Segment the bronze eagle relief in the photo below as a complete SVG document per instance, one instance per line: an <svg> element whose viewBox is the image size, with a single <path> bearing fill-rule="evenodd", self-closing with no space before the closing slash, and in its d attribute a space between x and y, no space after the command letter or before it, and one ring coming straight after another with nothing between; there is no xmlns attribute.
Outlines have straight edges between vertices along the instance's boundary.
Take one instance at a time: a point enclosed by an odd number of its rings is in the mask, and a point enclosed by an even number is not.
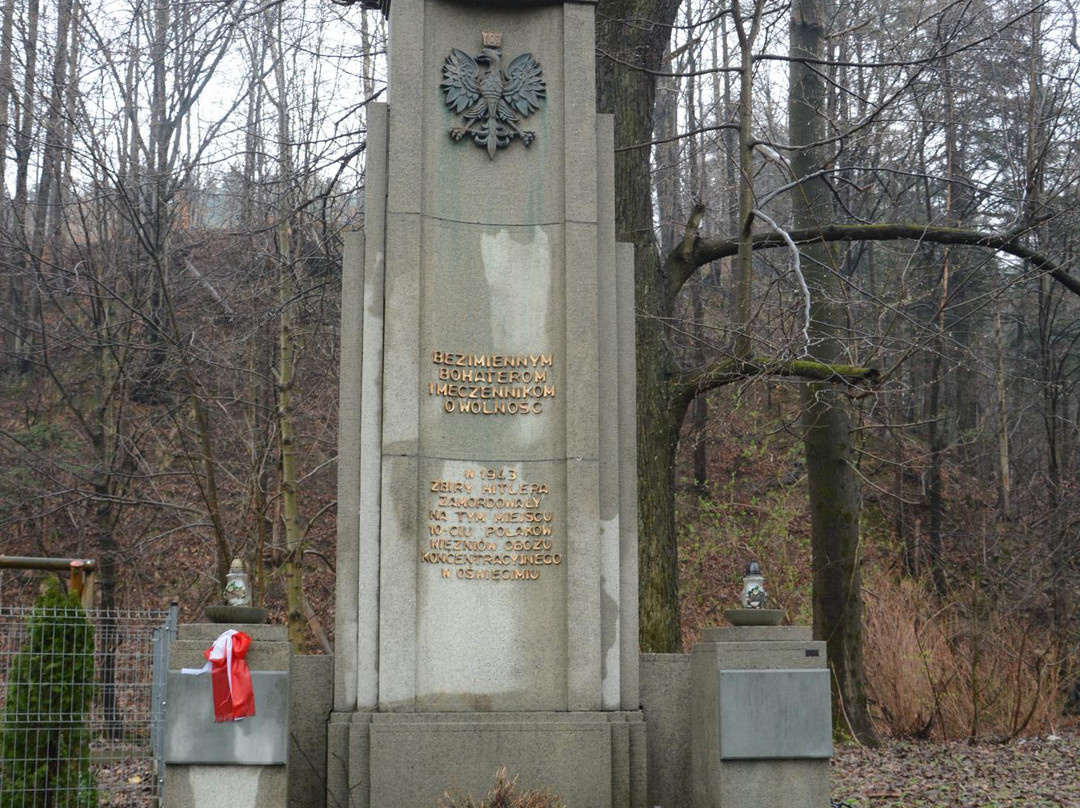
<svg viewBox="0 0 1080 808"><path fill-rule="evenodd" d="M483 46L482 52L474 57L458 49L452 49L443 66L443 80L440 86L445 95L445 103L452 112L464 116L463 125L450 128L450 136L457 142L467 135L493 159L498 149L506 148L516 136L527 148L535 138L535 132L522 129L519 124L539 108L547 92L540 67L530 52L516 56L504 69L500 33L482 32Z"/></svg>

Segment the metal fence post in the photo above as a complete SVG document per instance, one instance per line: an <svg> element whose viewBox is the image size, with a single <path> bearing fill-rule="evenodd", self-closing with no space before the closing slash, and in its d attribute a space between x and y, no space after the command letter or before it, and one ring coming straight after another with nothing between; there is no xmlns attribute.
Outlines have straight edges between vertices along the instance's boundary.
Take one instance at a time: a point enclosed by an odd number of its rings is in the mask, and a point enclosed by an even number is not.
<svg viewBox="0 0 1080 808"><path fill-rule="evenodd" d="M163 799L165 778L164 745L166 713L166 687L169 659L169 648L171 641L177 637L178 627L178 605L175 601L170 604L163 624L154 630L151 702L152 703L151 736L159 799Z"/></svg>

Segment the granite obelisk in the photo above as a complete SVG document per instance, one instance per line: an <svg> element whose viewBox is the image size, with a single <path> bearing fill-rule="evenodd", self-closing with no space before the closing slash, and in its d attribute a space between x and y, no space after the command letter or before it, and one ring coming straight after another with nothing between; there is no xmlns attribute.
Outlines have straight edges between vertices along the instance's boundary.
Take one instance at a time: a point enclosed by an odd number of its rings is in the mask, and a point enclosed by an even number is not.
<svg viewBox="0 0 1080 808"><path fill-rule="evenodd" d="M337 803L384 808L431 805L447 787L481 793L502 764L529 786L551 786L571 805L601 808L644 804L644 732L638 695L633 266L631 248L614 240L614 178L611 119L595 113L594 4L586 2L494 3L394 0L386 10L390 21L388 102L369 106L364 229L347 239L343 287L335 701L329 736L330 792Z"/></svg>

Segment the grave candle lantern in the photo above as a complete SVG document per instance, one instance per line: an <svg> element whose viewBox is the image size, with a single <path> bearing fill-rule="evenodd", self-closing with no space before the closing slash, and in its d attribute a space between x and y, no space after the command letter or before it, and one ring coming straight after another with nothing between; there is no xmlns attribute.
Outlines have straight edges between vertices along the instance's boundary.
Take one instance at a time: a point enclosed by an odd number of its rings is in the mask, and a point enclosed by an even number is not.
<svg viewBox="0 0 1080 808"><path fill-rule="evenodd" d="M743 607L749 609L764 609L767 602L767 595L764 585L764 578L756 561L751 561L748 565L743 580L742 594L741 598Z"/></svg>
<svg viewBox="0 0 1080 808"><path fill-rule="evenodd" d="M223 594L228 606L251 606L251 596L248 575L244 571L242 561L238 559L233 559L226 577L226 582Z"/></svg>

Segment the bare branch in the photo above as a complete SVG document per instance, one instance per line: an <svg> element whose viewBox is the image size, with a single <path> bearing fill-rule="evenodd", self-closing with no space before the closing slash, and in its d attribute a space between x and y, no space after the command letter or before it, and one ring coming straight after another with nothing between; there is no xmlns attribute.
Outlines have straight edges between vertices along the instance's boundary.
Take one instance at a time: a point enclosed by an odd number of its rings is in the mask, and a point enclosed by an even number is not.
<svg viewBox="0 0 1080 808"><path fill-rule="evenodd" d="M807 359L779 359L767 357L756 357L745 359L725 357L697 369L685 372L674 383L676 395L688 401L700 393L758 376L784 377L817 382L828 382L855 386L873 384L880 375L876 368L851 365L833 364Z"/></svg>
<svg viewBox="0 0 1080 808"><path fill-rule="evenodd" d="M718 131L731 130L737 131L739 128L738 124L731 123L705 127L701 127L690 131L680 133L670 137L647 140L639 143L627 146L621 146L614 149L615 153L630 151L650 147L656 145L684 139L695 135Z"/></svg>
<svg viewBox="0 0 1080 808"><path fill-rule="evenodd" d="M792 254L792 267L804 296L804 323L802 331L804 338L804 349L803 356L808 356L811 343L810 333L811 317L811 294L801 269L800 258L800 253L796 244L787 232L783 229L771 218L759 210L754 210L752 215L765 222L782 238L789 247Z"/></svg>
<svg viewBox="0 0 1080 808"><path fill-rule="evenodd" d="M947 245L962 246L990 249L1006 253L1029 262L1036 270L1047 274L1075 295L1080 296L1080 279L1050 257L1022 243L1016 231L1001 234L954 228L916 224L887 223L883 224L836 224L810 230L790 231L787 235L797 244L825 243L855 241L888 241L909 240ZM725 239L698 239L690 261L683 259L681 248L669 255L665 266L671 274L670 283L680 287L697 268L714 261L737 254L738 241ZM752 236L753 249L767 249L787 246L787 240L774 233L759 233Z"/></svg>

